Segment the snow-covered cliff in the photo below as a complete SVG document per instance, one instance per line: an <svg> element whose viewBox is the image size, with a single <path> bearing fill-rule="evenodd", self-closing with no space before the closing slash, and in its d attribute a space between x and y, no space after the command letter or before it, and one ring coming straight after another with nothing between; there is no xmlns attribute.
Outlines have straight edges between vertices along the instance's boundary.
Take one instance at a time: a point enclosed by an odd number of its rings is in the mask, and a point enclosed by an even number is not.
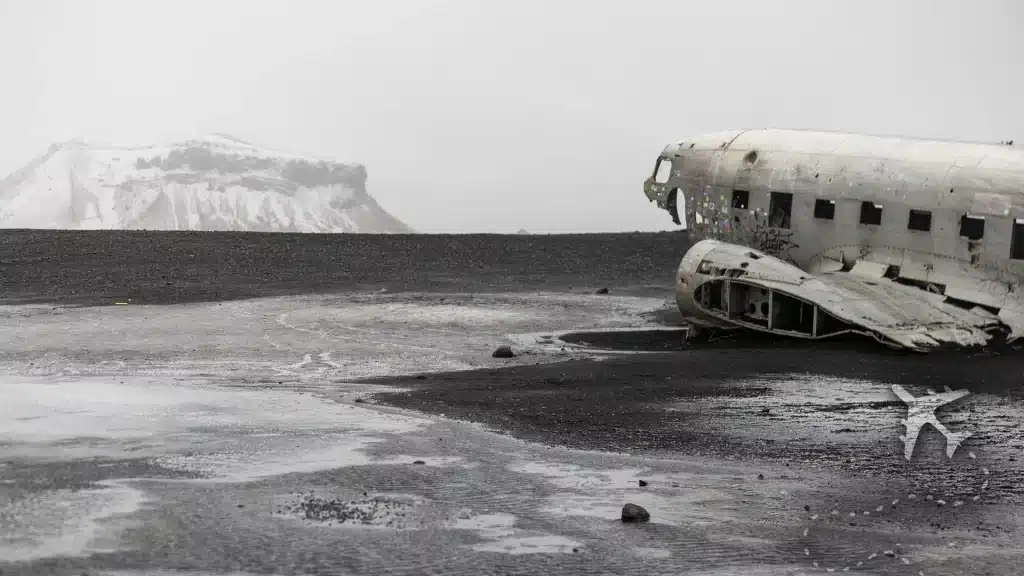
<svg viewBox="0 0 1024 576"><path fill-rule="evenodd" d="M44 154L0 183L0 228L200 230L240 230L263 231L396 233L412 231L385 210L366 192L366 171L363 166L321 161L264 149L221 134L164 146L129 148L91 145L79 140L54 145Z"/></svg>

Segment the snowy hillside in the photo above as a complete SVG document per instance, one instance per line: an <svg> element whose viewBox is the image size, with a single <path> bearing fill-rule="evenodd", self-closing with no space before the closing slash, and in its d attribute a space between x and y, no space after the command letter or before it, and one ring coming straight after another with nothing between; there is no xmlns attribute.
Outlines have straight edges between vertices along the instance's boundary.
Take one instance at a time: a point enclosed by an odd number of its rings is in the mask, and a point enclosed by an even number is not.
<svg viewBox="0 0 1024 576"><path fill-rule="evenodd" d="M0 228L197 230L242 230L259 231L391 233L412 231L380 207L366 191L366 169L362 166L319 161L260 148L226 136L218 135L162 146L130 148L91 145L80 140L53 145L46 153L0 183Z"/></svg>

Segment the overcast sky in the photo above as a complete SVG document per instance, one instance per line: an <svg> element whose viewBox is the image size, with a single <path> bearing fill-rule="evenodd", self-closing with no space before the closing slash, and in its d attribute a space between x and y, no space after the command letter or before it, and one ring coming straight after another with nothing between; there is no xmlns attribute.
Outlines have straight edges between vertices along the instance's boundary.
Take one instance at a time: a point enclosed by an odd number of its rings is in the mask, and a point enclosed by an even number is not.
<svg viewBox="0 0 1024 576"><path fill-rule="evenodd" d="M0 173L12 172L56 141L79 136L118 143L145 143L222 131L273 148L368 165L370 192L385 208L421 232L558 232L674 229L667 214L647 202L640 187L664 144L701 132L750 127L814 128L994 141L1024 137L1024 39L1024 4L1018 0L683 1L621 0L0 0Z"/></svg>

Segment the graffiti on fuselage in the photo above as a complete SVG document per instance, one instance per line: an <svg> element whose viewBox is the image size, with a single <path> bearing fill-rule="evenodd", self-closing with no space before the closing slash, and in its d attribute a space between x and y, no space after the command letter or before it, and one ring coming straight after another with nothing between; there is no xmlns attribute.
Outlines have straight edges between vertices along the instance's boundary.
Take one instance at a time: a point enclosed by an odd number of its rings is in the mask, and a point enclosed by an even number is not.
<svg viewBox="0 0 1024 576"><path fill-rule="evenodd" d="M793 239L794 234L793 230L769 226L765 214L755 214L744 218L740 217L736 219L735 229L733 235L733 242L745 245L788 262L795 263L791 251L800 247Z"/></svg>
<svg viewBox="0 0 1024 576"><path fill-rule="evenodd" d="M799 247L792 239L793 231L786 229L772 228L762 222L755 228L752 242L754 247L761 251L786 261L793 262L790 251Z"/></svg>

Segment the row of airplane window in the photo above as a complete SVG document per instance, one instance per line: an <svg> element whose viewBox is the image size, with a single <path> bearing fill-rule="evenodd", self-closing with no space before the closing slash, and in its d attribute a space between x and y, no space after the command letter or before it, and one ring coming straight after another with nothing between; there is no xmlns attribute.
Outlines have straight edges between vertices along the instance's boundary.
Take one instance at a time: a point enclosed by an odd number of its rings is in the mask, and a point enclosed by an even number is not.
<svg viewBox="0 0 1024 576"><path fill-rule="evenodd" d="M792 194L783 192L770 192L769 227L789 229L792 206ZM980 241L985 235L985 218L963 213L960 222L960 236L973 241ZM910 209L906 228L913 231L931 232L932 213L926 210ZM864 225L879 226L882 220L882 205L864 200L861 204L859 222ZM1024 260L1024 219L1015 219L1013 226L1011 240L1011 259ZM835 216L835 200L817 198L815 202L813 215L815 219L833 220ZM749 205L749 191L741 190L733 190L732 205L734 209L747 210Z"/></svg>

